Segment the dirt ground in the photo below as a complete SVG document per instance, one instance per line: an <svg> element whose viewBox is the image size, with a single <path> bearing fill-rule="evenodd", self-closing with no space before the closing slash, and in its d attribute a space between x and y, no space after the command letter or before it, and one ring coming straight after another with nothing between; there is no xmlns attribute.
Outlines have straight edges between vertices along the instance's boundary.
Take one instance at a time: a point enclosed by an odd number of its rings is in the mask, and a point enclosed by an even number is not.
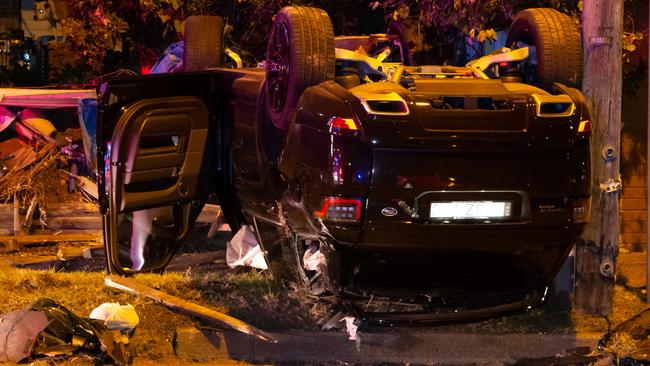
<svg viewBox="0 0 650 366"><path fill-rule="evenodd" d="M133 305L140 317L140 324L131 340L131 350L136 364L187 364L189 360L177 356L173 347L174 336L177 329L197 326L193 319L172 312L159 304L103 286L105 261L97 242L28 245L20 250L4 250L0 254L0 314L24 308L36 299L43 296L53 298L80 316L87 316L93 308L104 302L116 302ZM225 242L228 234L222 234L216 239L206 244L187 246L169 268L173 269L162 275L137 275L137 281L176 296L227 313L266 331L287 332L317 331L336 309L314 299L278 285L266 273L251 269L228 269L225 263ZM526 313L479 322L434 327L434 331L444 333L489 334L577 334L583 332L606 333L609 324L605 318L588 316L557 310L545 306ZM625 253L619 255L617 283L615 290L614 311L609 321L613 327L645 309L645 253ZM77 355L48 359L37 359L35 364L95 364L93 358ZM400 330L382 328L367 328L362 331L372 333L395 332ZM93 248L91 258L82 257L84 248ZM231 362L235 364L240 361L226 359L218 363Z"/></svg>

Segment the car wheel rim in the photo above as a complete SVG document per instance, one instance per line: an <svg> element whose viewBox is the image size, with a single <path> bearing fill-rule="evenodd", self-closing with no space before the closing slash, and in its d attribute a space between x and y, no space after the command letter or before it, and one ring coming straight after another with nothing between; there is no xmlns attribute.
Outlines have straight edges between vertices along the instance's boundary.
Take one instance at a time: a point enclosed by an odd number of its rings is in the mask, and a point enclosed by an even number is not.
<svg viewBox="0 0 650 366"><path fill-rule="evenodd" d="M278 23L272 30L270 45L268 52L266 65L267 79L267 96L269 104L272 110L277 113L282 111L286 103L289 79L290 71L290 53L289 36L287 28L284 23Z"/></svg>

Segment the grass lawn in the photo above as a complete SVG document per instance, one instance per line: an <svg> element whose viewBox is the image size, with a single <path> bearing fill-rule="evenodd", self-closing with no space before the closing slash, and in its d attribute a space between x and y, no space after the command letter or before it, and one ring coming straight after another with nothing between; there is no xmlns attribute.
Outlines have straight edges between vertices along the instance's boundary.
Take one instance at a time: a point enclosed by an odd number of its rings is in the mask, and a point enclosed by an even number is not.
<svg viewBox="0 0 650 366"><path fill-rule="evenodd" d="M178 327L186 327L195 324L188 317L176 314L148 300L106 287L104 283L105 272L55 272L51 270L18 269L6 266L0 270L0 313L21 309L36 299L43 296L54 299L80 316L86 317L93 308L105 302L115 302L134 305L141 321L131 341L132 352L138 362L157 362L164 359L166 364L183 363L174 356L172 345L174 330ZM327 312L327 306L317 304L296 292L288 290L274 283L266 273L244 270L227 270L194 272L189 270L181 273L167 273L163 275L139 275L135 277L141 283L194 302L211 307L246 321L265 331L286 331L290 329L315 330ZM521 314L473 323L435 327L440 331L490 333L520 332L527 333L554 333L605 332L608 324L604 318L587 316L563 312L555 312L544 307ZM646 308L639 291L627 288L622 283L615 287L614 312L610 319L613 327ZM67 359L58 364L85 362L92 364L91 360Z"/></svg>

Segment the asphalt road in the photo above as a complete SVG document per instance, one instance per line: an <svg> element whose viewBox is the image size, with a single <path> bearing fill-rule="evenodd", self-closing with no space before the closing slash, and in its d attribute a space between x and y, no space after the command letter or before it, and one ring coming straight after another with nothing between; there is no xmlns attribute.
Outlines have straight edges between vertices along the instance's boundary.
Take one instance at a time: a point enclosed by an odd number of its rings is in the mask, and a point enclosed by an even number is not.
<svg viewBox="0 0 650 366"><path fill-rule="evenodd" d="M254 363L306 363L313 362L317 364L380 364L385 363L398 364L449 365L497 365L512 364L524 358L538 358L562 355L575 348L582 347L594 348L601 334L584 334L572 335L550 334L476 334L442 333L430 330L406 328L397 328L382 332L361 334L361 340L358 350L356 342L348 339L347 334L340 332L306 332L272 333L281 340L276 344L261 342L239 333L225 333L221 347L225 347L228 354L232 359L248 361Z"/></svg>

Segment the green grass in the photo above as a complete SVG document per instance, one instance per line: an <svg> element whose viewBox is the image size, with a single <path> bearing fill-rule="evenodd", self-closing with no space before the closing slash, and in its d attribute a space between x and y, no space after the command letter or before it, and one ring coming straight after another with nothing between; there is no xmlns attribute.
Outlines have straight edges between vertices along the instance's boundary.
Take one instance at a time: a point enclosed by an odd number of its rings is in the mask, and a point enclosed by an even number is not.
<svg viewBox="0 0 650 366"><path fill-rule="evenodd" d="M153 360L172 356L171 340L176 327L193 325L187 317L170 312L165 308L150 301L122 292L112 290L103 285L104 273L57 273L52 271L6 270L0 272L0 293L4 294L0 307L2 313L25 308L36 299L42 297L50 297L82 317L87 317L92 309L105 302L116 302L133 305L140 318L140 324L137 328L135 335L131 340L131 345L134 356ZM199 293L189 287L181 274L168 274L163 276L148 275L138 277L139 281L154 286L170 293L188 298L200 298Z"/></svg>
<svg viewBox="0 0 650 366"><path fill-rule="evenodd" d="M51 271L39 271L23 269L4 268L0 273L0 295L4 299L0 303L0 313L23 309L40 297L50 297L82 317L87 317L95 307L105 302L116 302L133 305L140 318L140 322L131 341L131 349L134 356L142 361L167 359L166 364L174 361L172 342L175 328L195 325L194 321L186 316L174 313L163 306L146 299L104 286L105 273L93 272L78 272L62 273ZM295 299L288 296L289 292L270 280L267 274L254 271L225 272L146 274L135 276L136 281L175 296L230 314L264 330L313 327L308 310ZM78 358L74 362L91 362ZM62 360L63 364L71 361Z"/></svg>
<svg viewBox="0 0 650 366"><path fill-rule="evenodd" d="M54 299L81 317L86 317L92 309L104 302L116 302L133 305L140 318L140 324L131 340L132 353L140 362L155 362L163 360L169 365L179 361L173 355L172 340L175 328L191 326L195 323L188 317L171 312L163 306L130 294L109 288L104 285L104 272L78 272L64 273L8 268L4 267L0 272L0 314L24 308L39 297L47 296ZM195 272L139 275L135 277L137 281L181 298L198 303L229 314L267 331L295 329L318 329L316 324L327 312L323 305L297 292L287 290L274 282L264 272L240 270L213 272ZM573 313L553 311L547 308L538 308L527 313L473 323L438 327L437 330L470 333L552 333L605 332L608 324L603 317L586 316ZM623 286L624 280L614 287L614 311L610 319L613 327L646 308L646 304L637 293ZM73 362L69 359L54 364L79 364L92 361L76 358Z"/></svg>

